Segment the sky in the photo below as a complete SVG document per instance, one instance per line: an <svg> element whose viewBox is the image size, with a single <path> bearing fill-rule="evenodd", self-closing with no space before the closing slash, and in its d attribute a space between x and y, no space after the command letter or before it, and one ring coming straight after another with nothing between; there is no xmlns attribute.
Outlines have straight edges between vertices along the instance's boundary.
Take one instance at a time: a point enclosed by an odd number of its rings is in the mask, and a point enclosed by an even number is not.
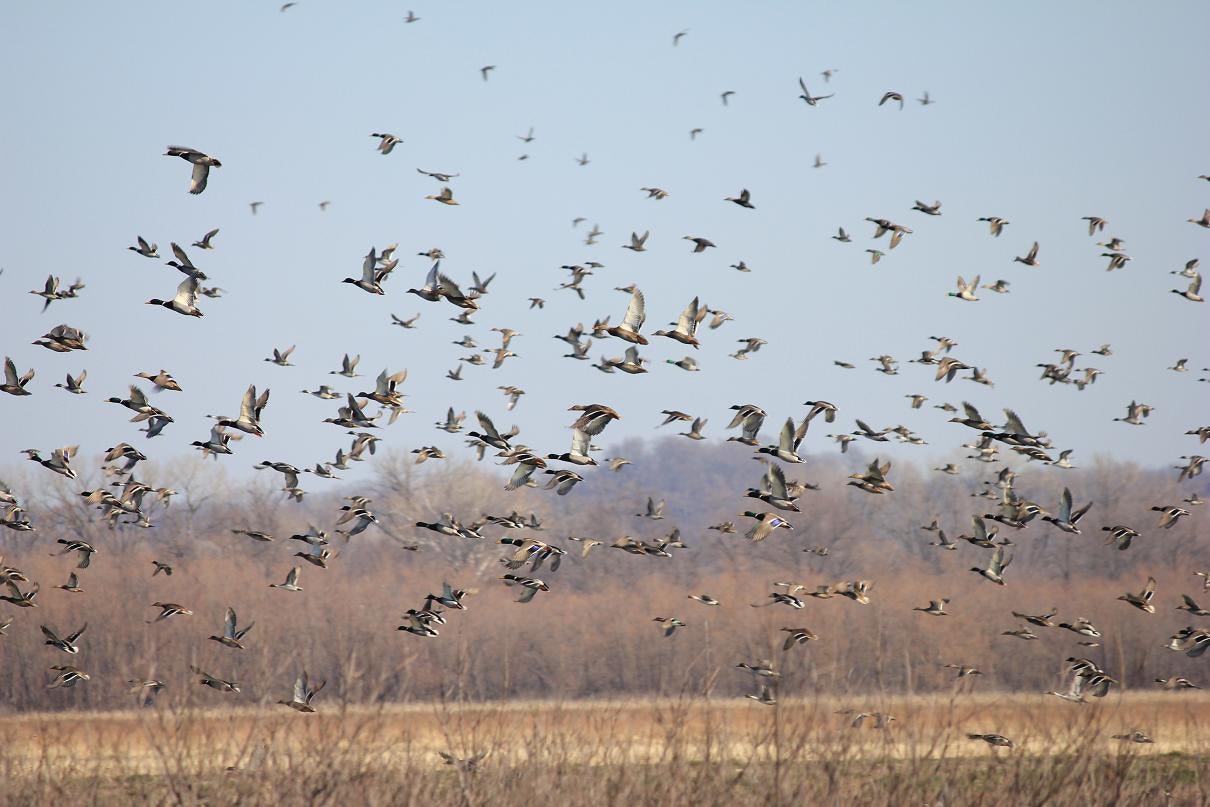
<svg viewBox="0 0 1210 807"><path fill-rule="evenodd" d="M407 370L408 413L381 436L401 451L432 443L460 453L463 439L433 429L447 408L484 411L543 453L566 451L572 403L606 402L624 415L598 442L653 435L663 408L709 417L706 435L721 440L731 404L756 402L769 413L765 436L820 397L841 406L837 424L812 423L806 454L836 452L825 431L907 423L929 446L879 445L888 456L927 463L953 454L972 434L930 405L971 400L994 422L1007 406L1082 463L1102 454L1162 467L1199 448L1184 432L1207 423L1210 310L1169 293L1188 282L1168 273L1207 251L1210 231L1185 222L1210 205L1206 94L1208 7L1195 3L932 4L692 3L478 3L299 2L283 13L275 1L204 3L9 3L0 8L0 62L6 104L0 130L0 281L2 352L36 373L30 398L0 397L0 468L23 463L19 450L78 444L86 456L126 439L159 461L187 455L210 431L206 414L234 414L247 385L273 389L261 440L245 440L221 463L236 476L266 458L310 467L349 443L342 429L320 422L338 405L299 394L327 382L341 391L369 390L380 369ZM550 337L607 315L620 322L630 282L646 292L649 333L673 320L694 295L735 320L701 335L700 374L666 364L693 350L653 337L648 375L601 374ZM468 286L472 270L496 277L471 328L448 321L458 310L404 293L423 282L432 246L446 253L441 269ZM124 396L134 373L165 368L186 390L155 397L177 421L151 442L105 397ZM164 263L175 240L226 294L199 302L204 319L182 317L143 301L171 296L182 276ZM944 334L959 341L952 354L987 371L996 386L934 383L932 368L906 363ZM469 352L450 344L469 332L483 348L498 344L492 326L522 331L504 368L465 367L461 383L444 377ZM378 298L339 281L358 274L365 253L397 241L400 263ZM1086 391L1037 380L1059 347L1105 373ZM203 195L188 195L189 164L162 154L168 144L192 146L221 159ZM89 351L58 355L30 343L61 322L87 331ZM957 275L1009 280L1012 292L968 303L949 298ZM32 291L50 274L87 283L79 299L55 302L45 314ZM560 266L594 260L605 265L585 281L586 301L555 288L567 278ZM864 217L886 217L915 231L893 252ZM455 173L456 208L424 199L441 187L416 169ZM1120 236L1133 261L1108 274L1097 241ZM1157 407L1145 427L1115 423L1132 399ZM73 396L51 386L86 367L88 395ZM345 352L362 355L359 380L330 375ZM727 357L748 336L769 341L745 362ZM139 234L159 244L160 261L126 251ZM295 345L294 368L265 364L273 349ZM645 254L621 249L631 231L652 231ZM510 414L497 387L512 384L528 393ZM404 141L385 157L370 132L393 132ZM798 77L827 99L810 108L799 99ZM903 362L894 378L873 371L881 353ZM911 211L913 200L943 201L940 218ZM624 342L596 341L591 356L621 356ZM992 238L979 216L1008 218L1004 236ZM709 237L718 248L694 255L685 235ZM1012 262L1038 240L1040 268ZM1106 217L1106 231L1089 238L1082 216ZM419 314L416 330L392 328L389 316ZM212 253L187 246L218 226ZM749 188L755 211L722 201ZM888 89L904 93L905 107L877 102ZM595 247L582 242L594 221L605 232ZM650 201L640 186L666 188L667 199ZM905 395L927 394L925 409L910 410ZM871 267L867 247L888 253ZM1192 373L1166 370L1185 357ZM842 225L854 243L830 239ZM1113 356L1089 355L1107 341Z"/></svg>

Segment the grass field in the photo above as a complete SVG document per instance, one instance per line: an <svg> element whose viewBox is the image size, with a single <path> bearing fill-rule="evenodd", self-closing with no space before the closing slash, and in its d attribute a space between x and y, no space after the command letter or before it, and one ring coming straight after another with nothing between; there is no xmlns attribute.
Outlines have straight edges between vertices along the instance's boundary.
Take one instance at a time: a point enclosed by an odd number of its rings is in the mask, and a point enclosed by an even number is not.
<svg viewBox="0 0 1210 807"><path fill-rule="evenodd" d="M130 712L10 715L3 719L5 741L0 756L4 803L36 803L67 798L87 805L144 802L188 804L268 803L467 804L763 804L816 803L845 804L1210 804L1210 697L1162 693L1114 697L1089 705L1071 705L1046 696L967 694L948 697L795 701L765 707L751 701L687 699L365 707L329 703L317 715L299 715L283 707L212 710L149 709ZM889 729L852 728L844 709L892 714ZM1003 750L965 737L967 732L1003 734L1017 747ZM440 751L463 759L485 754L474 773L444 765ZM1110 739L1138 729L1156 741L1142 744Z"/></svg>

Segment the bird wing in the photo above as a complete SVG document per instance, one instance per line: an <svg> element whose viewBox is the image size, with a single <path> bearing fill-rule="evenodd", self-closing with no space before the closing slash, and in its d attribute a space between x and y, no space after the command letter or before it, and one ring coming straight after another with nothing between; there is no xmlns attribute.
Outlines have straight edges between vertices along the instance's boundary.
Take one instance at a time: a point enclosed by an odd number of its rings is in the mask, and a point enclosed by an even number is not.
<svg viewBox="0 0 1210 807"><path fill-rule="evenodd" d="M438 273L437 278L440 288L440 292L447 297L456 297L460 298L465 297L457 283L444 274Z"/></svg>
<svg viewBox="0 0 1210 807"><path fill-rule="evenodd" d="M178 285L174 300L178 304L183 307L192 308L195 306L197 300L199 285L199 281L195 276L188 277Z"/></svg>
<svg viewBox="0 0 1210 807"><path fill-rule="evenodd" d="M676 331L688 336L693 336L696 330L698 321L699 298L695 296L692 300L681 313L676 326Z"/></svg>
<svg viewBox="0 0 1210 807"><path fill-rule="evenodd" d="M199 194L205 190L207 185L209 170L209 165L205 163L194 163L191 180L189 188L189 193L194 194Z"/></svg>
<svg viewBox="0 0 1210 807"><path fill-rule="evenodd" d="M633 292L630 302L623 320L623 325L629 329L636 332L641 328L644 323L646 318L645 309L645 299L641 290L636 288Z"/></svg>
<svg viewBox="0 0 1210 807"><path fill-rule="evenodd" d="M191 269L196 269L182 248L177 244L174 241L170 246L177 260L185 267Z"/></svg>
<svg viewBox="0 0 1210 807"><path fill-rule="evenodd" d="M573 434L571 448L571 453L580 455L585 457L589 455L590 445L590 435L586 432L577 428L573 428Z"/></svg>
<svg viewBox="0 0 1210 807"><path fill-rule="evenodd" d="M247 389L241 401L240 415L240 419L250 421L255 420L256 393L256 389L254 385L250 385Z"/></svg>
<svg viewBox="0 0 1210 807"><path fill-rule="evenodd" d="M788 497L784 472L780 466L774 463L770 463L766 475L766 479L768 483L770 492L773 497L781 499L786 499Z"/></svg>
<svg viewBox="0 0 1210 807"><path fill-rule="evenodd" d="M487 415L480 411L476 411L475 414L482 428L487 435L494 438L499 438L499 433L491 420Z"/></svg>
<svg viewBox="0 0 1210 807"><path fill-rule="evenodd" d="M779 450L790 452L795 450L797 445L796 440L797 436L795 432L792 418L788 418L783 426L779 436ZM803 425L805 427L806 420ZM805 435L805 428L803 430Z"/></svg>
<svg viewBox="0 0 1210 807"><path fill-rule="evenodd" d="M1017 414L1012 409L1005 409L1004 411L1006 418L1006 430L1018 435L1029 435L1030 433L1024 426Z"/></svg>

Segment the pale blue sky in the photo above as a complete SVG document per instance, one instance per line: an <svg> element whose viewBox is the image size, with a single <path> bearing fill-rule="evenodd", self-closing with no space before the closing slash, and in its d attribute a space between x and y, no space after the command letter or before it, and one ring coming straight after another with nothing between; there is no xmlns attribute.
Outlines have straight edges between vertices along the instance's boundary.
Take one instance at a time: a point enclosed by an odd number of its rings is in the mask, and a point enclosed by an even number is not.
<svg viewBox="0 0 1210 807"><path fill-rule="evenodd" d="M1210 10L1202 3L1139 4L471 3L412 4L421 22L404 24L408 4L304 1L282 14L276 2L5 4L0 11L0 65L6 99L0 135L0 252L3 352L38 371L29 399L1 396L0 466L19 463L18 450L79 443L89 453L126 439L158 459L184 454L210 429L203 413L234 413L248 383L273 389L262 441L245 440L223 464L236 474L262 458L308 465L331 458L348 436L321 421L336 405L298 394L323 382L356 393L384 367L408 370L409 414L382 435L401 450L434 443L461 452L461 440L431 428L446 408L484 409L542 451L565 451L570 403L608 402L624 414L604 441L649 434L665 407L710 417L707 435L721 438L729 404L752 401L769 411L768 437L809 398L836 401L845 431L857 416L877 427L906 422L931 446L886 448L895 457L932 461L970 437L935 409L909 410L904 394L977 403L993 420L1006 405L1084 462L1103 452L1159 466L1198 449L1184 431L1207 422L1208 310L1168 293L1188 282L1167 273L1205 252L1210 233L1185 222L1210 204L1205 81ZM606 375L570 359L552 335L609 313L618 323L627 300L611 288L636 281L647 294L649 333L673 318L695 293L736 320L704 335L696 376L662 363L686 351L655 338L648 376ZM498 272L471 334L490 347L492 325L523 331L505 368L467 367L461 384L443 378L465 351L450 344L469 330L446 320L458 311L403 293L421 283L430 263L415 254L436 245L448 254L442 268L458 280ZM170 240L186 245L219 226L214 252L187 251L228 295L199 303L206 318L191 321L142 302L171 295L182 275L125 250L142 233L168 258ZM187 390L158 401L178 421L149 443L105 397L124 394L133 373L165 367ZM954 355L987 369L997 386L933 384L931 369L905 363L942 333L960 341ZM1079 359L1106 372L1088 391L1038 382L1036 365L1064 346L1087 352L1109 341L1116 355ZM378 299L341 283L370 248L398 241L401 262ZM194 146L223 160L201 197L187 195L189 165L161 156L167 143ZM1110 275L1080 216L1103 215L1134 261ZM1011 280L1013 293L966 304L947 297L957 274ZM50 272L88 283L81 296L41 313L31 294ZM90 333L89 352L57 355L29 343L61 321ZM607 265L586 282L587 302L553 288L566 279L560 265L591 260ZM916 230L896 251L873 241L865 216L890 218ZM415 169L457 172L457 208L424 200L440 187ZM1158 407L1143 429L1114 423L1132 397ZM51 385L86 366L89 395L72 397ZM362 353L361 380L330 376L344 352ZM748 335L770 341L746 363L726 357ZM896 378L876 374L868 358L887 352L904 362ZM405 140L389 157L376 153L371 131L391 131ZM298 343L293 369L263 363L273 348ZM646 254L619 249L631 230L652 230ZM800 74L814 93L837 94L813 109L797 99ZM496 387L507 383L529 391L511 415ZM807 438L807 453L836 451L822 425ZM945 203L940 219L910 211L915 198ZM708 236L719 248L694 256L682 235ZM992 240L979 215L1010 219L1003 237ZM752 190L755 212L722 202L743 187ZM904 111L875 104L891 88L910 99ZM1012 263L1038 239L1041 268ZM388 320L420 311L419 329L402 332ZM621 355L621 341L596 342L592 357ZM594 248L581 243L592 221L606 232ZM658 203L637 191L646 184L671 191ZM1164 369L1183 356L1194 371L1180 376ZM850 230L854 244L831 241L837 225ZM927 89L938 103L924 109L913 100ZM546 297L545 311L528 311L527 297ZM754 271L743 276L726 267L742 258ZM866 247L889 253L873 268ZM855 362L853 372L832 367L834 357ZM498 65L486 84L478 69Z"/></svg>

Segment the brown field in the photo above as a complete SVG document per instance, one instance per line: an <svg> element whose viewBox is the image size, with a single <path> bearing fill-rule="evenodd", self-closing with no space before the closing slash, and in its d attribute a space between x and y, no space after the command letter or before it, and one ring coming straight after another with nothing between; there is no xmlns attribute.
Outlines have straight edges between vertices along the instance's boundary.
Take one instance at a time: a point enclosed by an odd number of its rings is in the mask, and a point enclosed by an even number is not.
<svg viewBox="0 0 1210 807"><path fill-rule="evenodd" d="M82 804L167 803L529 804L537 800L558 804L1010 804L1205 804L1210 797L1210 696L1134 693L1079 707L1045 696L957 693L947 696L799 700L790 697L769 708L746 700L690 698L420 705L371 707L325 705L317 715L300 715L281 707L219 710L171 709L65 714L30 713L5 717L0 764L6 804L70 800ZM888 712L896 717L890 729L852 728L840 709ZM440 750L464 757L487 753L478 771L469 774L441 764ZM1015 740L1016 749L995 749L965 737L967 732L997 732ZM1139 728L1156 740L1154 744L1123 743L1110 737Z"/></svg>

